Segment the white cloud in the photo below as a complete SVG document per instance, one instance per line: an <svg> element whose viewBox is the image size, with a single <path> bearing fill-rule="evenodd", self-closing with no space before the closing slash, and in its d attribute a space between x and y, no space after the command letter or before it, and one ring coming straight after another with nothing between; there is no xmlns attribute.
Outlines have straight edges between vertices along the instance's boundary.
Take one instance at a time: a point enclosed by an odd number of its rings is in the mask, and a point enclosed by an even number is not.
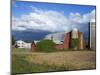
<svg viewBox="0 0 100 75"><path fill-rule="evenodd" d="M95 10L90 11L92 12L82 15L79 13L70 13L70 18L69 19L70 23L72 26L73 27L77 26L79 24L83 25L82 24L82 23L86 23L90 22L91 19L95 19Z"/></svg>
<svg viewBox="0 0 100 75"><path fill-rule="evenodd" d="M19 17L18 18L13 16L12 19L12 29L15 30L22 30L20 31L27 30L31 30L35 31L33 30L37 31L35 30L39 31L37 30L49 31L53 32L62 31L69 31L71 26L77 25L77 23L83 23L91 21L89 20L95 18L95 10L94 10L89 13L82 15L79 13L70 13L69 18L66 18L64 14L61 12L59 12L51 10L44 10L38 9L34 7L30 7L33 9L33 12L28 13L30 14L22 15Z"/></svg>
<svg viewBox="0 0 100 75"><path fill-rule="evenodd" d="M18 18L14 17L12 19L12 29L15 30L29 30L27 29L36 30L41 30L54 32L57 31L67 30L67 23L68 25L67 21L68 22L66 17L65 17L63 13L55 11L49 10L50 11L43 10L45 11L36 9L35 8L34 12L32 12L27 15L23 15Z"/></svg>
<svg viewBox="0 0 100 75"><path fill-rule="evenodd" d="M82 15L79 13L70 13L70 21L73 23L83 23L90 22L91 19L95 19L95 10L94 10L89 13Z"/></svg>

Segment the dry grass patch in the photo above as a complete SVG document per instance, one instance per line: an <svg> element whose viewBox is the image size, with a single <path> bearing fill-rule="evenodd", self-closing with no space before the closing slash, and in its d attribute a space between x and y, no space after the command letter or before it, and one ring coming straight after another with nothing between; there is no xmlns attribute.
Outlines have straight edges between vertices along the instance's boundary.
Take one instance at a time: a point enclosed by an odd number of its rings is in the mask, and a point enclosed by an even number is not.
<svg viewBox="0 0 100 75"><path fill-rule="evenodd" d="M28 54L27 58L26 59L27 61L31 63L42 64L46 64L51 65L60 66L71 69L94 69L95 67L95 63L96 65L95 60L95 52L93 51L63 51L65 52L60 52L46 53L35 52Z"/></svg>

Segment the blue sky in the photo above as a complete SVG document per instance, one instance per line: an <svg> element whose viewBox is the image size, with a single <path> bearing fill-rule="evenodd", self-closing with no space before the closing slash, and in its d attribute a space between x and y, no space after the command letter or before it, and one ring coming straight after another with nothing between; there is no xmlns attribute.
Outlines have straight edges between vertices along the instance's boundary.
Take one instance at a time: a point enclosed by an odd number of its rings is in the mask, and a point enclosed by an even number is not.
<svg viewBox="0 0 100 75"><path fill-rule="evenodd" d="M82 15L90 12L95 9L95 6L85 5L87 6L83 5L79 5L67 4L63 4L51 3L47 3L41 2L43 3L39 2L31 2L19 1L15 1L13 5L12 6L12 10L13 16L16 16L17 17L24 14L28 14L29 12L33 11L31 7L33 7L31 6L35 7L39 9L46 10L55 10L59 12L64 12L64 15L67 16L71 13L70 12L76 13L77 12L78 12Z"/></svg>
<svg viewBox="0 0 100 75"><path fill-rule="evenodd" d="M41 34L41 38L42 37L45 35L47 35L47 33L63 32L64 31L69 32L73 27L77 28L81 31L84 32L88 31L88 23L89 23L91 19L95 19L95 13L96 7L95 6L83 5L64 4L49 3L31 2L17 1L13 1L12 4L12 30L13 34L16 38L21 39L23 38L24 39L22 36L24 32L24 37L27 37L26 39L29 38L29 37L34 38L35 34L38 37L37 35L40 35L42 31L43 36ZM34 36L30 35L33 33L31 32L34 32ZM29 33L28 37L27 36L28 32Z"/></svg>

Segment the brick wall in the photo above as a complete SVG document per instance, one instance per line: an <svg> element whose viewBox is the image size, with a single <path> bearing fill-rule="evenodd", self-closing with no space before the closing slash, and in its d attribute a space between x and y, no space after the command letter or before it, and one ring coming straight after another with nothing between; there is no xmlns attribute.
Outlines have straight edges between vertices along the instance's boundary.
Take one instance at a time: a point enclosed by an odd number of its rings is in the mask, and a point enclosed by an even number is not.
<svg viewBox="0 0 100 75"><path fill-rule="evenodd" d="M56 45L56 48L59 49L65 49L69 48L70 44L70 33L65 33L64 37L64 41L63 44Z"/></svg>

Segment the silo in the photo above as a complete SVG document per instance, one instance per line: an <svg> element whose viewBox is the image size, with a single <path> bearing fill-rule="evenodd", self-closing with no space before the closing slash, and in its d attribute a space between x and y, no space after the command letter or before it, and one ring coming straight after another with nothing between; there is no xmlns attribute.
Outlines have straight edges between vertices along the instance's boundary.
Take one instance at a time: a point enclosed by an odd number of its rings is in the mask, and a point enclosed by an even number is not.
<svg viewBox="0 0 100 75"><path fill-rule="evenodd" d="M71 48L76 49L78 49L78 42L79 44L78 39L79 39L78 34L78 29L77 28L73 28L71 32Z"/></svg>
<svg viewBox="0 0 100 75"><path fill-rule="evenodd" d="M83 44L83 33L81 32L79 32L79 49L84 49Z"/></svg>
<svg viewBox="0 0 100 75"><path fill-rule="evenodd" d="M77 39L78 37L78 29L76 28L75 27L72 31L72 39Z"/></svg>
<svg viewBox="0 0 100 75"><path fill-rule="evenodd" d="M95 19L92 19L90 22L90 47L92 50L96 50L96 24Z"/></svg>

